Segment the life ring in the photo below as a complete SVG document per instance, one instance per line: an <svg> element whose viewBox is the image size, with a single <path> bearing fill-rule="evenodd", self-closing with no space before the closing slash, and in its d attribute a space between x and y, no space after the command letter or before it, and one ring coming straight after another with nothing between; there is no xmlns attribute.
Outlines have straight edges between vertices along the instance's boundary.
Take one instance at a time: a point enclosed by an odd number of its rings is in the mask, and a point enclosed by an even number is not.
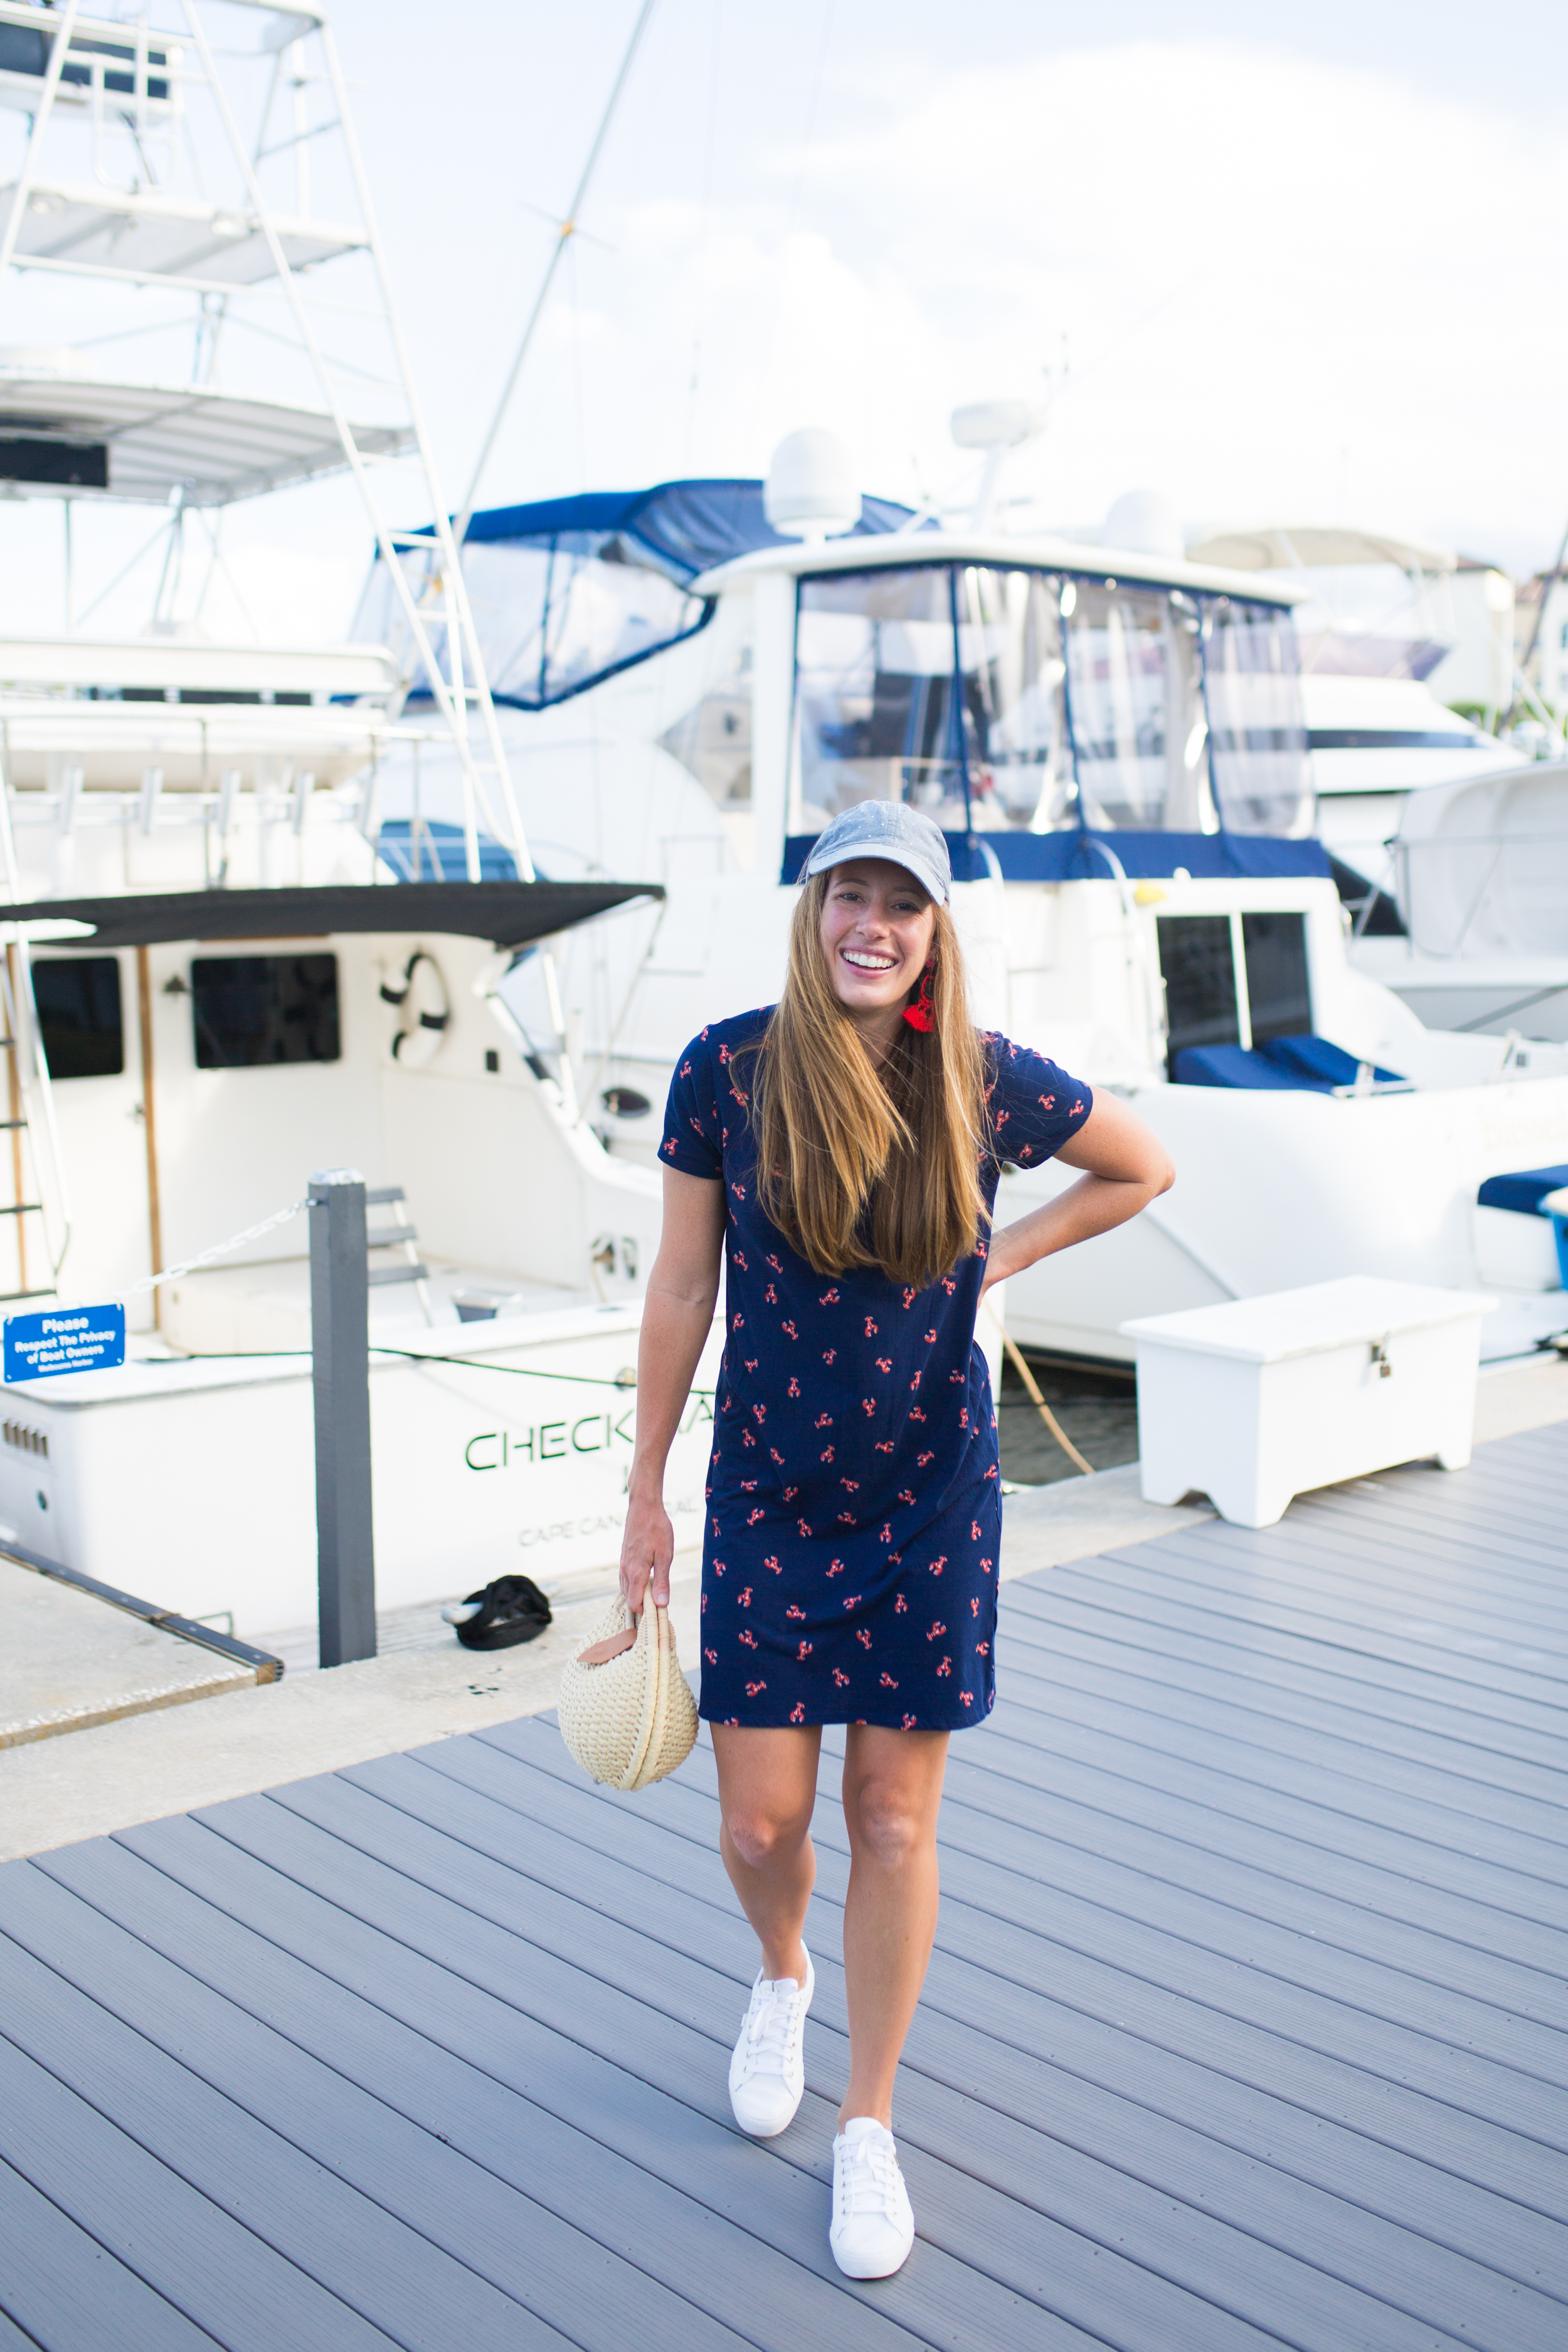
<svg viewBox="0 0 1568 2352"><path fill-rule="evenodd" d="M380 992L383 1001L397 1009L399 1019L391 1045L392 1057L405 1069L427 1066L440 1050L450 1018L450 1001L443 974L434 958L424 949L416 949L405 965L400 987L382 982Z"/></svg>

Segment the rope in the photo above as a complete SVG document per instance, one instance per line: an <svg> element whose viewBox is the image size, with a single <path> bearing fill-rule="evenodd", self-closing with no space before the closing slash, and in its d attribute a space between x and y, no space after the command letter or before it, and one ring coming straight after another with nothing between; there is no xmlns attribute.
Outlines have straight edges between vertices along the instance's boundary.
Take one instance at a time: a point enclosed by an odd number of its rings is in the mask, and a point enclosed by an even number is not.
<svg viewBox="0 0 1568 2352"><path fill-rule="evenodd" d="M153 1290L164 1284L216 1261L287 1223L310 1204L302 1199L227 1240L167 1269L131 1285L127 1295L132 1297Z"/></svg>
<svg viewBox="0 0 1568 2352"><path fill-rule="evenodd" d="M1005 1353L1016 1370L1035 1408L1047 1430L1081 1475L1093 1475L1093 1467L1070 1440L1046 1402L1031 1369L994 1307L987 1305L987 1314L1001 1338Z"/></svg>

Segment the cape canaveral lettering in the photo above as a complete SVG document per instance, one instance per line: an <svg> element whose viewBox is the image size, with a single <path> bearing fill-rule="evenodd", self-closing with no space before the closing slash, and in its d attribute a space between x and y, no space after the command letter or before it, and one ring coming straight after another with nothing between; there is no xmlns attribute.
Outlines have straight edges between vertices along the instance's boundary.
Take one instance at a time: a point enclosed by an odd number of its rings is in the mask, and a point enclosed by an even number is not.
<svg viewBox="0 0 1568 2352"><path fill-rule="evenodd" d="M571 1420L551 1421L520 1429L493 1431L474 1435L466 1444L463 1456L469 1470L480 1473L550 1463L634 1446L636 1409L634 1405L618 1413L597 1412ZM680 1429L684 1436L700 1423L712 1422L710 1400L701 1396L692 1399Z"/></svg>

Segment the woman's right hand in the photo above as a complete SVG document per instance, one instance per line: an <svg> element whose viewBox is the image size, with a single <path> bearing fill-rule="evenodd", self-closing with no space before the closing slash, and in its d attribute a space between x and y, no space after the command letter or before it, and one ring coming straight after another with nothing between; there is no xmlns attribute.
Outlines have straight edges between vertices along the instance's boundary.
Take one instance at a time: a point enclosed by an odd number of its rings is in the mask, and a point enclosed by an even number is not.
<svg viewBox="0 0 1568 2352"><path fill-rule="evenodd" d="M640 1614L650 1581L654 1604L668 1608L669 1597L669 1575L674 1549L673 1525L660 1496L629 1496L619 1574L620 1589L633 1615Z"/></svg>

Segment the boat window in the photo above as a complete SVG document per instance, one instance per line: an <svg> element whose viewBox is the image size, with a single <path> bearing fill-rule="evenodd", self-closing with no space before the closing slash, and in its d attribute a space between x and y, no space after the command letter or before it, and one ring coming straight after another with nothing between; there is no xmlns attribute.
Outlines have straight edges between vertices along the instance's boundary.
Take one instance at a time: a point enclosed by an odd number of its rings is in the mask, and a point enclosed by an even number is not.
<svg viewBox="0 0 1568 2352"><path fill-rule="evenodd" d="M1058 583L1044 574L965 566L957 575L959 660L962 677L962 709L973 824L978 829L1014 827L1043 829L1076 821L1075 790L1067 737Z"/></svg>
<svg viewBox="0 0 1568 2352"><path fill-rule="evenodd" d="M1208 604L1205 653L1207 709L1212 739L1215 785L1224 826L1236 833L1296 837L1311 830L1313 812L1294 623L1289 614L1276 607L1221 598Z"/></svg>
<svg viewBox="0 0 1568 2352"><path fill-rule="evenodd" d="M1168 1068L1173 1070L1176 1055L1189 1047L1240 1043L1240 1031L1230 918L1222 916L1158 917L1157 925L1160 967L1164 985L1168 1030Z"/></svg>
<svg viewBox="0 0 1568 2352"><path fill-rule="evenodd" d="M203 1069L336 1061L341 1054L337 960L331 952L195 958L191 964L191 980L196 1065Z"/></svg>
<svg viewBox="0 0 1568 2352"><path fill-rule="evenodd" d="M464 544L463 567L492 697L503 704L536 709L563 699L702 627L712 608L664 570L655 569L619 532L581 530L531 540L469 540ZM386 564L374 565L353 627L355 640L384 643L402 659L408 658L409 631ZM435 652L445 666L445 631L435 613L425 615ZM427 557L420 550L403 556L412 585L421 581ZM421 665L416 662L415 697L426 691Z"/></svg>
<svg viewBox="0 0 1568 2352"><path fill-rule="evenodd" d="M1215 830L1212 810L1207 809L1196 604L1179 593L1131 589L1083 579L1075 583L1066 631L1066 655L1078 782L1084 821L1090 828Z"/></svg>
<svg viewBox="0 0 1568 2352"><path fill-rule="evenodd" d="M955 655L952 578L948 567L931 565L802 580L797 623L797 685L800 713L804 830L816 834L847 806L868 799L903 800L930 814L945 831L969 830L953 679Z"/></svg>
<svg viewBox="0 0 1568 2352"><path fill-rule="evenodd" d="M1312 1027L1305 935L1305 918L1300 912L1244 911L1242 929L1252 1041L1256 1045L1278 1037L1310 1035Z"/></svg>
<svg viewBox="0 0 1568 2352"><path fill-rule="evenodd" d="M33 966L33 982L40 1034L50 1077L61 1080L121 1074L125 1067L120 968L117 958L111 955L43 959Z"/></svg>
<svg viewBox="0 0 1568 2352"><path fill-rule="evenodd" d="M724 650L712 631L703 642L714 645L710 676L700 699L658 739L661 747L689 771L720 808L748 809L752 799L752 649L749 641Z"/></svg>

